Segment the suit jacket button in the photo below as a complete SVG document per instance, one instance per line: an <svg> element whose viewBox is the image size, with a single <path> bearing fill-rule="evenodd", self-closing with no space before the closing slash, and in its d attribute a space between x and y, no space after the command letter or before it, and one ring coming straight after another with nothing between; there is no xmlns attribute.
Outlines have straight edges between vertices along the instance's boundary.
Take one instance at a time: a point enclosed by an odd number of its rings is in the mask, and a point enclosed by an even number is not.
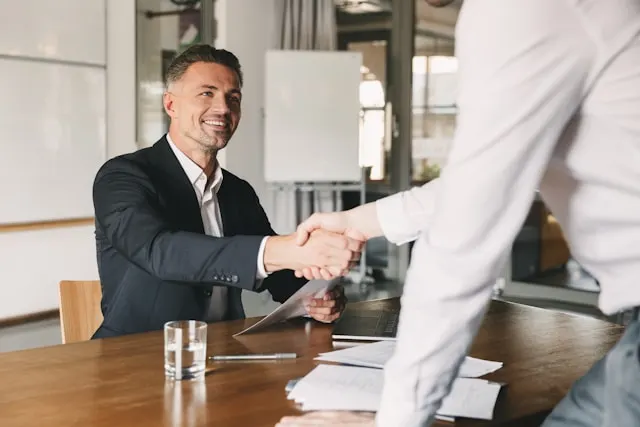
<svg viewBox="0 0 640 427"><path fill-rule="evenodd" d="M239 279L237 275L232 275L231 280L233 283L237 283Z"/></svg>
<svg viewBox="0 0 640 427"><path fill-rule="evenodd" d="M204 293L206 296L210 297L212 294L212 290L205 290Z"/></svg>
<svg viewBox="0 0 640 427"><path fill-rule="evenodd" d="M213 276L213 280L217 280L216 281L218 280L218 276L216 275L217 276Z"/></svg>

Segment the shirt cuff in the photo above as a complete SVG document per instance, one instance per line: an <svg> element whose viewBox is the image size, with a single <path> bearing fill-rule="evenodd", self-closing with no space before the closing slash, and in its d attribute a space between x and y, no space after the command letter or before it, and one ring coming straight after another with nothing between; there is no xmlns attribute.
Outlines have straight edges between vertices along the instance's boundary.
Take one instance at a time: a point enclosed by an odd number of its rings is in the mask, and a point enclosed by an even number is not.
<svg viewBox="0 0 640 427"><path fill-rule="evenodd" d="M268 240L269 236L267 236L262 239L259 249L257 260L257 266L256 279L261 280L267 277L270 274L268 274L264 265L264 254L267 238Z"/></svg>
<svg viewBox="0 0 640 427"><path fill-rule="evenodd" d="M404 221L399 219L406 210L403 203L404 191L390 196L385 197L376 201L376 210L379 223L385 238L389 241L397 245L401 245L414 240L418 237L419 232L412 227L410 221Z"/></svg>

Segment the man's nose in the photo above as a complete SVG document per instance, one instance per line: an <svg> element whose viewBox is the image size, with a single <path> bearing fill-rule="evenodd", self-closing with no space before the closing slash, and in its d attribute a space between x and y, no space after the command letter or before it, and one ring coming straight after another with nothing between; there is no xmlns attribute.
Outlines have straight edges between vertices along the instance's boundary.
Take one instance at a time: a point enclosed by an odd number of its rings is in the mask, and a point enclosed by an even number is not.
<svg viewBox="0 0 640 427"><path fill-rule="evenodd" d="M212 109L217 113L221 114L225 114L229 112L230 110L229 104L225 96L216 96L213 101Z"/></svg>

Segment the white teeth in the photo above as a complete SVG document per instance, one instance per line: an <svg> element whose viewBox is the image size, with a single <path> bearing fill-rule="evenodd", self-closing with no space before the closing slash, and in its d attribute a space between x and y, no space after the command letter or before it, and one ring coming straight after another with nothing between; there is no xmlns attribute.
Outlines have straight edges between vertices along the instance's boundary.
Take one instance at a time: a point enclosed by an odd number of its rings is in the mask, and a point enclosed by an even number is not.
<svg viewBox="0 0 640 427"><path fill-rule="evenodd" d="M224 121L210 120L205 120L204 123L209 125L218 126L226 126L226 124Z"/></svg>

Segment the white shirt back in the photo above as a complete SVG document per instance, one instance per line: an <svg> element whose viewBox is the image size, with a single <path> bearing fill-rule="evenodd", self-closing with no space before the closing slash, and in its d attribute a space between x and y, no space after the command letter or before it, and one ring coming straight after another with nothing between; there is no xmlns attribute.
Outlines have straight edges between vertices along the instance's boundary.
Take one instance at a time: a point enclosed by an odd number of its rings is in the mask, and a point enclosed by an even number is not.
<svg viewBox="0 0 640 427"><path fill-rule="evenodd" d="M601 282L600 309L609 314L640 304L640 3L636 0L466 0L463 5L456 32L456 46L459 63L459 112L456 133L446 167L437 182L378 202L378 214L386 236L398 242L418 237L404 288L396 352L386 367L386 386L377 420L379 426L423 426L432 418L479 327L495 281L530 208L537 189L562 226L574 257Z"/></svg>

